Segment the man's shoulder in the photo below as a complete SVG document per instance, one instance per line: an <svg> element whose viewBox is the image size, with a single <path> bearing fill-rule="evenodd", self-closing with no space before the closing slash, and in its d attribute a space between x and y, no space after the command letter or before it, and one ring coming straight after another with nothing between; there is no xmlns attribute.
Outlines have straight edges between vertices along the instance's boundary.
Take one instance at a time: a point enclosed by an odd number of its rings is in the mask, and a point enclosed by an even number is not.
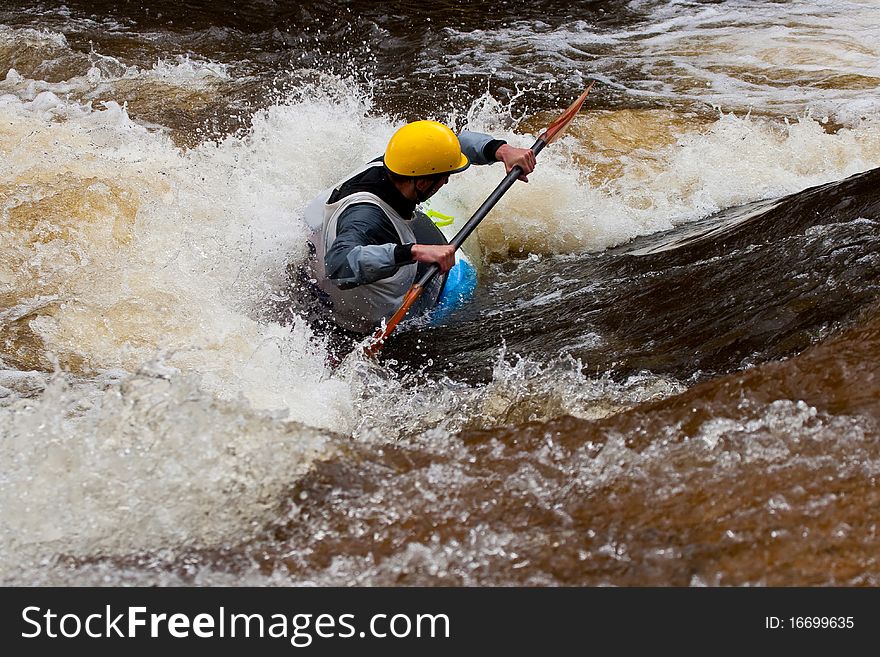
<svg viewBox="0 0 880 657"><path fill-rule="evenodd" d="M337 221L337 232L344 229L353 229L365 232L371 232L377 230L387 231L390 227L390 222L385 213L378 205L367 202L357 202L344 209Z"/></svg>
<svg viewBox="0 0 880 657"><path fill-rule="evenodd" d="M360 192L368 192L380 197L383 186L385 176L382 167L376 166L370 166L354 175L342 183L334 189L327 203L334 203L353 194Z"/></svg>

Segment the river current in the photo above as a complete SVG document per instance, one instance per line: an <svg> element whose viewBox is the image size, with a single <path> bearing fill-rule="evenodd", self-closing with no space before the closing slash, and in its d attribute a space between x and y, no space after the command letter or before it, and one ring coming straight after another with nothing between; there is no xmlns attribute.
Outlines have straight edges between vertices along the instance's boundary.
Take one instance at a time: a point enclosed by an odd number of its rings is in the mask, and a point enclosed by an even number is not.
<svg viewBox="0 0 880 657"><path fill-rule="evenodd" d="M273 2L26 2L0 4L0 582L6 585L183 585L876 586L880 494L880 8L875 1L789 0L473 3ZM376 362L353 355L334 367L323 339L289 306L292 272L307 256L302 210L312 197L382 151L392 132L406 121L429 117L527 146L592 80L597 84L566 136L543 151L528 184L516 183L463 247L480 272L477 296L437 327L414 320L396 331ZM499 166L474 167L454 178L431 203L462 225L504 175Z"/></svg>

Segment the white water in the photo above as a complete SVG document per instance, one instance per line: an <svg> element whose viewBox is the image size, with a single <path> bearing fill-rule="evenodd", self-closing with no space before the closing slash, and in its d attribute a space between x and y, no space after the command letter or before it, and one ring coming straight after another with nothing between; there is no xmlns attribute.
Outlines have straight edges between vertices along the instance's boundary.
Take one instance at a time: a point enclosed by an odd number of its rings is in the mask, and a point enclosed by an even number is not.
<svg viewBox="0 0 880 657"><path fill-rule="evenodd" d="M446 35L453 43L457 53L441 63L426 62L424 71L440 73L450 65L461 75L491 75L511 79L539 79L554 87L563 82L580 86L586 77L594 77L633 98L719 107L726 112L746 113L749 109L793 118L807 110L850 127L880 111L880 8L874 0L817 0L771 3L753 0L734 0L705 4L678 1L632 0L627 7L649 16L642 24L615 31L600 29L585 21L573 20L556 29L540 21L514 21L500 29L464 31L449 28Z"/></svg>

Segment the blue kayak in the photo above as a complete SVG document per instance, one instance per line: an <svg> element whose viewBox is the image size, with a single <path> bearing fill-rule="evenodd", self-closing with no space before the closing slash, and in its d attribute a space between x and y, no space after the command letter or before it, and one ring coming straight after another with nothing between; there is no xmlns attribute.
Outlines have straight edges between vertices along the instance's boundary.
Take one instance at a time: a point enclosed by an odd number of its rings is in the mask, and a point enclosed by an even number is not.
<svg viewBox="0 0 880 657"><path fill-rule="evenodd" d="M477 284L477 270L460 249L456 253L456 263L446 276L436 275L429 285L442 285L437 303L430 311L428 321L431 326L443 325L454 311L472 300ZM418 242L425 244L448 244L448 238L441 228L451 230L452 217L432 211L428 214L421 212L415 212L412 227ZM417 278L422 274L426 266L421 262L416 274ZM445 221L437 221L438 216Z"/></svg>
<svg viewBox="0 0 880 657"><path fill-rule="evenodd" d="M449 272L437 303L430 315L430 324L434 326L441 325L456 309L469 302L473 297L477 284L477 273L475 268L466 257L456 252L456 263Z"/></svg>

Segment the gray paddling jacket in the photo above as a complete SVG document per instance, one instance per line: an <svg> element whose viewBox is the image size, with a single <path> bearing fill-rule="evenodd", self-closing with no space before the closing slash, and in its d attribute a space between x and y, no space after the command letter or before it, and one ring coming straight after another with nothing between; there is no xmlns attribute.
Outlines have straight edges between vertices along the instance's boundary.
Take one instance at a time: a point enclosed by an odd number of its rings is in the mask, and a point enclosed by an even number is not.
<svg viewBox="0 0 880 657"><path fill-rule="evenodd" d="M372 332L391 316L401 305L405 294L416 279L417 268L404 245L426 241L417 237L417 233L424 235L424 229L418 230L418 221L431 222L410 207L403 207L377 195L382 192L370 187L349 184L363 178L376 178L376 167L384 168L382 160L369 163L332 188L323 191L306 207L304 217L310 232L309 240L315 251L308 264L314 283L329 299L332 305L332 320L344 329L363 334ZM483 134L465 131L459 134L462 150L473 164L488 164L494 161L496 151L504 142ZM413 317L435 305L442 290L443 277L435 276L411 311ZM375 242L377 234L382 235L381 242ZM336 242L344 231L347 237ZM399 210L410 213L406 217Z"/></svg>

